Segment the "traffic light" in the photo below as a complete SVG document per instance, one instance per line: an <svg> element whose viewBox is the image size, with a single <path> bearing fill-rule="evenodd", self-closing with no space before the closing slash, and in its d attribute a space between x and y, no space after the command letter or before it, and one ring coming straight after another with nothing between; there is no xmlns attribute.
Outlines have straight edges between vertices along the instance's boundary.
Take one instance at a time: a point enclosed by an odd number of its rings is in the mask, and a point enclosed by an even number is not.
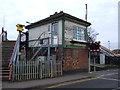
<svg viewBox="0 0 120 90"><path fill-rule="evenodd" d="M20 24L15 25L17 26L17 31L23 31L23 29L24 25Z"/></svg>
<svg viewBox="0 0 120 90"><path fill-rule="evenodd" d="M91 42L89 45L90 52L91 51L100 51L99 46L100 48L100 41L96 42Z"/></svg>

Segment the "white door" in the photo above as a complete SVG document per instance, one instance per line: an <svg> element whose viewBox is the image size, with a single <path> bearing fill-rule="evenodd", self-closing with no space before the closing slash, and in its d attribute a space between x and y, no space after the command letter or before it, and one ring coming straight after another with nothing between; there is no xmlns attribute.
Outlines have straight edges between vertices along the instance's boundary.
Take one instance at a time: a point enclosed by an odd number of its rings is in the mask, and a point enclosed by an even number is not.
<svg viewBox="0 0 120 90"><path fill-rule="evenodd" d="M53 23L52 26L52 44L54 45L58 45L58 23L56 22L57 23Z"/></svg>
<svg viewBox="0 0 120 90"><path fill-rule="evenodd" d="M105 64L105 55L104 54L100 54L100 64Z"/></svg>

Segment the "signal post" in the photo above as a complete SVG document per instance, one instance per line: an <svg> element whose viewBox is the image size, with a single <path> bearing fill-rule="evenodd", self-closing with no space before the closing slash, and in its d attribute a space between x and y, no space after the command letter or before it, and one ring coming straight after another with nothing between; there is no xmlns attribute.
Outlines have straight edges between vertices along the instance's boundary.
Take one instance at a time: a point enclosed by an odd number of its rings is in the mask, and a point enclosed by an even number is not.
<svg viewBox="0 0 120 90"><path fill-rule="evenodd" d="M100 48L100 41L96 42L91 42L89 45L89 73L91 70L91 65L90 67L91 61L92 60L93 60L94 70L95 71L96 71L96 67L95 67L97 55L98 57L100 50L99 46ZM92 58L92 59L91 60L91 58Z"/></svg>

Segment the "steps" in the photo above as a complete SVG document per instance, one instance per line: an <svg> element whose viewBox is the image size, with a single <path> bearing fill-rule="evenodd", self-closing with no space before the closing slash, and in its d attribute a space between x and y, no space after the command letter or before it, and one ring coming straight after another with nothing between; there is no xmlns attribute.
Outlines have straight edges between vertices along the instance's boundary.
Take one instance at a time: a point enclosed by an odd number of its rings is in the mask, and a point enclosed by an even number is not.
<svg viewBox="0 0 120 90"><path fill-rule="evenodd" d="M0 61L2 62L1 65L2 63L2 67L0 67L0 76L2 79L2 81L8 81L9 79L8 80L9 76L9 67L8 69L9 62L5 60Z"/></svg>
<svg viewBox="0 0 120 90"><path fill-rule="evenodd" d="M6 81L7 80L8 82L9 78L9 68L8 67L10 60L13 50L14 46L16 41L2 41L4 42L0 43L0 50L1 50L0 54L2 58L0 60L0 78L2 78L2 81Z"/></svg>

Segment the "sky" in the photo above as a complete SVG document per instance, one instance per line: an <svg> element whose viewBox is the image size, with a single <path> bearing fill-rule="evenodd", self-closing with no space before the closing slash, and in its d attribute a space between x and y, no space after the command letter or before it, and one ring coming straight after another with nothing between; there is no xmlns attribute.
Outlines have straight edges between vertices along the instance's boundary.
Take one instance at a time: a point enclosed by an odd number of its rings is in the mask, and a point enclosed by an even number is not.
<svg viewBox="0 0 120 90"><path fill-rule="evenodd" d="M111 50L119 48L118 47L118 1L120 0L0 0L0 28L2 28L4 26L8 33L8 39L10 40L14 40L17 38L18 34L18 33L16 30L16 26L19 22L19 24L29 25L25 22L27 21L32 23L45 18L57 11L58 12L63 11L66 13L70 14L79 18L85 20L85 4L89 5L88 6L88 22L91 22L91 28L100 34L97 37L97 41L101 41L101 45L105 46L107 49L109 46L108 40L109 42L110 40L110 48Z"/></svg>

